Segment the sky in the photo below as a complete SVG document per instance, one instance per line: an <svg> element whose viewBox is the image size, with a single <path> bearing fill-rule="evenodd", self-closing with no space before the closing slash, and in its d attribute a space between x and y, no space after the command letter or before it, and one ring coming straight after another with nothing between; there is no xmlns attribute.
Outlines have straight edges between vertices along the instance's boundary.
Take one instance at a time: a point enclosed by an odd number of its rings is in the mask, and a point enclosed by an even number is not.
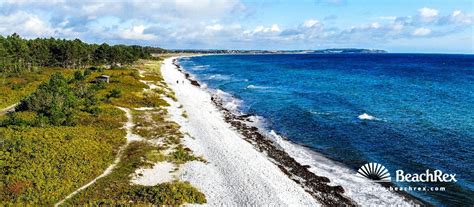
<svg viewBox="0 0 474 207"><path fill-rule="evenodd" d="M468 0L264 0L260 1L254 0L135 0L126 1L116 0L97 1L85 0L78 1L57 0L0 0L0 35L4 36L17 33L26 38L49 37L72 39L78 38L89 43L134 44L161 47L171 49L254 49L277 50L301 50L335 48L358 48L383 49L392 52L447 53L474 53L474 0Z"/></svg>

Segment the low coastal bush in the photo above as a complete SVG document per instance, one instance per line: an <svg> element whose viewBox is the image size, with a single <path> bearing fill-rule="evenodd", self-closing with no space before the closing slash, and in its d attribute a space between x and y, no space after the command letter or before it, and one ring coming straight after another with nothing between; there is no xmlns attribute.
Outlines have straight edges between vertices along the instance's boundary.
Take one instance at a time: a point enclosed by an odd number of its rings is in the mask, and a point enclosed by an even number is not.
<svg viewBox="0 0 474 207"><path fill-rule="evenodd" d="M123 75L130 77L122 77L115 82L108 85L106 90L110 90L109 86L113 84L125 83L130 84L130 88L119 88L128 91L119 98L111 98L111 102L122 106L145 107L155 107L150 110L132 110L132 116L136 125L133 129L133 133L137 134L148 140L153 139L157 140L163 144L156 145L146 141L136 142L131 142L121 155L121 160L114 170L107 176L98 180L95 184L82 191L72 198L66 201L65 205L81 206L85 205L96 206L138 206L159 206L168 205L175 206L187 203L194 203L201 204L206 202L205 195L188 183L177 181L163 183L153 186L144 186L131 184L130 179L134 176L137 169L153 167L156 162L171 162L177 165L193 160L204 161L204 159L194 156L190 149L184 147L180 144L183 134L179 131L180 126L173 122L166 120L167 110L162 107L168 104L159 97L166 94L151 90L133 90L139 84L132 78L132 73L124 73ZM159 104L152 104L147 102L145 98L148 94L156 98ZM139 78L146 78L151 73L144 73L147 75ZM140 99L130 100L133 97L137 97ZM165 151L171 152L165 155Z"/></svg>
<svg viewBox="0 0 474 207"><path fill-rule="evenodd" d="M144 111L132 110L134 119L138 127L133 128L134 132L150 139L160 137L164 139L164 145L153 145L148 142L131 142L123 151L120 161L112 172L65 202L65 205L83 206L112 205L137 205L141 206L160 205L180 205L186 203L206 203L205 195L186 182L175 181L152 186L130 185L130 179L137 169L152 167L155 163L166 161L180 164L194 160L204 161L204 159L194 156L190 150L180 145L180 140L183 136L178 125L165 119L167 102L161 98L170 89L165 89L162 94L150 89L140 80L147 79L164 88L162 77L154 72L147 71L144 77L134 70L126 69L103 70L100 72L96 70L78 71L67 75L53 74L49 80L39 85L36 91L30 90L30 95L23 99L16 112L0 117L0 141L0 205L50 206L62 199L70 193L99 175L112 163L121 146L125 144L125 132L122 127L127 118L117 106L130 108L143 107L155 107L152 111ZM95 82L94 78L100 75L111 75L110 83ZM170 154L164 154L166 147L173 147ZM142 63L142 67L148 68L152 66ZM154 67L160 64L152 63Z"/></svg>
<svg viewBox="0 0 474 207"><path fill-rule="evenodd" d="M156 151L156 147L146 142L132 142L125 151L120 162L111 174L99 180L94 184L71 199L66 201L65 205L83 206L84 205L116 205L125 204L134 206L137 205L146 205L144 206L154 205L158 206L169 205L177 206L186 203L196 203L200 204L206 202L205 196L187 182L173 181L175 182L164 183L153 186L148 186L134 185L130 184L130 178L139 167L151 167L152 160L148 157Z"/></svg>
<svg viewBox="0 0 474 207"><path fill-rule="evenodd" d="M63 125L74 125L74 119L75 111L79 104L78 98L71 87L70 87L66 78L62 74L56 73L51 76L50 81L41 84L35 92L24 99L21 102L15 109L19 111L29 111L36 112L39 117L46 118L50 124L58 126Z"/></svg>
<svg viewBox="0 0 474 207"><path fill-rule="evenodd" d="M102 173L105 168L112 162L120 146L125 143L125 131L121 128L126 118L121 110L112 105L99 102L95 94L104 90L85 80L89 77L71 79L55 72L49 80L41 84L33 93L22 100L16 112L0 117L0 135L2 139L0 153L0 205L51 205Z"/></svg>
<svg viewBox="0 0 474 207"><path fill-rule="evenodd" d="M134 128L133 127L133 132L147 139L162 139L162 142L170 145L179 143L179 141L183 136L179 130L180 126L174 122L169 121L165 119L167 111L163 109L154 109L156 110L140 111L134 111L134 117L136 124Z"/></svg>
<svg viewBox="0 0 474 207"><path fill-rule="evenodd" d="M118 146L124 143L124 132L119 129L106 130L92 126L83 126L69 127L65 126L33 127L12 126L0 129L0 135L2 139L2 148L0 152L0 204L30 204L52 205L72 191L100 174L112 162Z"/></svg>
<svg viewBox="0 0 474 207"><path fill-rule="evenodd" d="M0 109L7 107L18 102L23 98L33 92L38 86L40 84L51 76L51 74L58 72L68 77L72 72L71 70L67 70L55 68L43 68L36 72L28 72L14 73L0 72Z"/></svg>
<svg viewBox="0 0 474 207"><path fill-rule="evenodd" d="M121 201L125 202L126 193L130 188L130 176L134 173L136 169L142 166L150 166L150 163L146 159L146 154L154 149L151 145L145 142L131 142L124 151L120 161L112 172L107 176L99 180L93 185L82 191L72 198L66 201L66 205L82 206L92 202L108 200Z"/></svg>
<svg viewBox="0 0 474 207"><path fill-rule="evenodd" d="M188 182L184 182L174 181L176 182L165 183L159 184L155 186L136 186L131 190L127 192L129 199L142 204L151 204L159 206L167 205L168 206L178 206L187 203L192 203L201 204L206 203L206 199L204 194L200 192Z"/></svg>
<svg viewBox="0 0 474 207"><path fill-rule="evenodd" d="M184 148L180 143L179 145L175 147L172 153L170 154L169 159L170 162L173 162L177 164L183 164L189 161L196 161L207 162L201 157L197 157L191 153L193 152L188 148Z"/></svg>

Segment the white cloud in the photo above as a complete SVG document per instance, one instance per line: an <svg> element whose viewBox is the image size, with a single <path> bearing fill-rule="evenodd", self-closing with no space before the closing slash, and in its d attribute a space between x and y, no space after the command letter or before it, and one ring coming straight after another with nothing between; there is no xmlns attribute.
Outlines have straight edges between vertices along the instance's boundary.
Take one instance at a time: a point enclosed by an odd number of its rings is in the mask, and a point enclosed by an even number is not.
<svg viewBox="0 0 474 207"><path fill-rule="evenodd" d="M215 31L219 31L223 29L223 26L220 24L212 24L214 25L209 25L205 27L206 29Z"/></svg>
<svg viewBox="0 0 474 207"><path fill-rule="evenodd" d="M85 12L90 13L94 13L98 12L102 9L107 9L105 3L92 3L90 4L82 5L82 10Z"/></svg>
<svg viewBox="0 0 474 207"><path fill-rule="evenodd" d="M45 37L54 35L54 29L46 22L42 20L39 16L27 13L22 11L17 12L9 15L0 16L0 33L6 35L11 34L15 32L23 36L28 37Z"/></svg>
<svg viewBox="0 0 474 207"><path fill-rule="evenodd" d="M455 10L450 16L450 20L455 23L467 24L471 24L473 21L474 14L469 14L463 13L463 12L459 10Z"/></svg>
<svg viewBox="0 0 474 207"><path fill-rule="evenodd" d="M377 18L380 18L378 19L387 20L392 20L392 21L396 19L398 17L394 16L381 16Z"/></svg>
<svg viewBox="0 0 474 207"><path fill-rule="evenodd" d="M277 24L273 24L270 29L271 32L280 32L281 31L278 25Z"/></svg>
<svg viewBox="0 0 474 207"><path fill-rule="evenodd" d="M418 11L422 21L427 22L431 22L435 20L439 13L439 11L438 10L426 7L424 7L418 10Z"/></svg>
<svg viewBox="0 0 474 207"><path fill-rule="evenodd" d="M382 26L377 22L375 22L371 24L370 27L376 29L380 28Z"/></svg>
<svg viewBox="0 0 474 207"><path fill-rule="evenodd" d="M306 20L303 24L303 27L307 27L308 28L320 25L321 24L319 20L309 19L310 20Z"/></svg>
<svg viewBox="0 0 474 207"><path fill-rule="evenodd" d="M395 23L391 25L392 29L395 31L401 31L404 27L404 25L400 23Z"/></svg>
<svg viewBox="0 0 474 207"><path fill-rule="evenodd" d="M33 17L29 17L26 22L23 23L23 27L28 31L35 35L41 36L52 35L53 30L44 22L39 18L34 16Z"/></svg>
<svg viewBox="0 0 474 207"><path fill-rule="evenodd" d="M28 38L53 36L63 38L80 38L86 41L101 42L143 44L153 45L158 44L166 47L223 48L250 44L257 48L262 45L273 45L277 46L285 44L291 45L298 44L305 46L313 44L339 44L364 43L373 44L401 39L407 39L430 35L435 37L456 33L460 33L471 28L474 21L473 14L457 10L449 12L443 16L437 9L425 7L418 10L411 16L387 16L375 17L374 22L358 22L353 28L340 25L333 18L316 19L310 18L293 25L282 25L279 21L272 24L266 24L264 19L254 18L260 14L251 11L239 0L177 0L155 1L139 0L121 1L101 1L91 0L75 1L53 0L21 0L9 2L0 0L0 34L7 35L16 32ZM341 3L345 1L329 0L325 2ZM263 25L255 26L258 22ZM322 2L326 0L316 0Z"/></svg>
<svg viewBox="0 0 474 207"><path fill-rule="evenodd" d="M417 36L424 36L429 35L432 31L431 29L425 28L418 28L413 31L412 35Z"/></svg>
<svg viewBox="0 0 474 207"><path fill-rule="evenodd" d="M245 34L250 34L252 35L260 33L274 33L279 32L281 31L278 25L276 24L274 24L269 27L260 26L254 27L256 28L252 31L248 30L244 31Z"/></svg>
<svg viewBox="0 0 474 207"><path fill-rule="evenodd" d="M144 30L147 28L143 25L137 25L139 26L134 26L131 28L122 30L119 34L120 37L124 39L139 40L153 40L157 38L155 35L151 34L144 34Z"/></svg>

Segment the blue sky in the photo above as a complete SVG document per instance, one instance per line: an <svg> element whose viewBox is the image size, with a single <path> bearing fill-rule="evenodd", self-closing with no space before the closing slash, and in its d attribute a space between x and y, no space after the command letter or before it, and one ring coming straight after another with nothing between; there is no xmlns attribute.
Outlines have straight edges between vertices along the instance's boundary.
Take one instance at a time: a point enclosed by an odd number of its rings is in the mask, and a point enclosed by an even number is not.
<svg viewBox="0 0 474 207"><path fill-rule="evenodd" d="M70 39L78 38L95 43L107 42L111 44L140 44L167 48L214 49L316 49L350 47L384 49L395 52L474 53L474 1L470 0L357 0L268 0L264 1L248 0L175 0L153 1L149 0L115 1L109 0L105 1L29 0L0 0L0 35L7 35L15 32L27 38L44 37L51 36Z"/></svg>

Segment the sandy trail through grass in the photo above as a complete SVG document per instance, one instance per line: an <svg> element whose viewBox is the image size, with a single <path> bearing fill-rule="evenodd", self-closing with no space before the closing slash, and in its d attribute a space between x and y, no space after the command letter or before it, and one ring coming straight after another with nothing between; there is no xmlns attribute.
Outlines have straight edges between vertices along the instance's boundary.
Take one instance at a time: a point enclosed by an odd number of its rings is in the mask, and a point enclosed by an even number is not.
<svg viewBox="0 0 474 207"><path fill-rule="evenodd" d="M121 107L116 107L118 108L125 112L127 118L127 122L123 125L126 130L126 135L127 143L120 147L120 148L114 161L102 174L95 178L93 180L79 188L67 196L62 200L55 204L55 207L59 206L67 200L71 198L78 193L83 190L95 183L97 180L110 174L119 162L124 150L128 146L130 142L134 141L138 141L142 140L140 136L132 133L132 130L135 125L133 121L133 117L130 109Z"/></svg>

